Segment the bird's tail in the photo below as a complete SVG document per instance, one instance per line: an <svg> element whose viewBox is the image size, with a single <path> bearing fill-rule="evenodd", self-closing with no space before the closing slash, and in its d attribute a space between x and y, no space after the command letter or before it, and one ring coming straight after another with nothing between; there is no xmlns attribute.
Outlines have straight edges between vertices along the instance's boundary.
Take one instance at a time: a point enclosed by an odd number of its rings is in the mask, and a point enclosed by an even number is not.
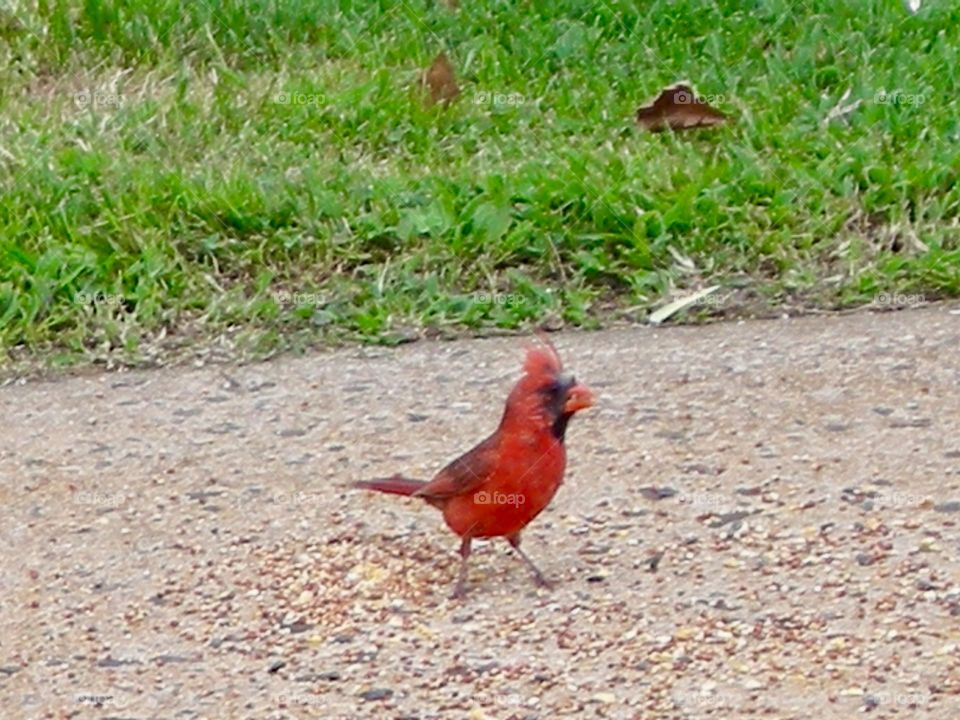
<svg viewBox="0 0 960 720"><path fill-rule="evenodd" d="M386 493L407 496L413 495L418 490L427 484L423 481L406 478L398 474L386 478L358 481L353 483L353 487Z"/></svg>

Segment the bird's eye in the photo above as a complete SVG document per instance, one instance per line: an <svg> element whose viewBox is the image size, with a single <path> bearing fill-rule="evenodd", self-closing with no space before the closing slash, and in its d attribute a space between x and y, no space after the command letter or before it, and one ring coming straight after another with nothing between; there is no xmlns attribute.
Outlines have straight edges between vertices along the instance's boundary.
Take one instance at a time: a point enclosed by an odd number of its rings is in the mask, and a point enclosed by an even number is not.
<svg viewBox="0 0 960 720"><path fill-rule="evenodd" d="M546 397L554 401L562 401L571 387L573 387L576 383L575 379L571 376L563 376L541 387L540 392Z"/></svg>
<svg viewBox="0 0 960 720"><path fill-rule="evenodd" d="M542 387L539 391L544 395L550 397L554 397L561 393L563 388L559 382L554 381Z"/></svg>

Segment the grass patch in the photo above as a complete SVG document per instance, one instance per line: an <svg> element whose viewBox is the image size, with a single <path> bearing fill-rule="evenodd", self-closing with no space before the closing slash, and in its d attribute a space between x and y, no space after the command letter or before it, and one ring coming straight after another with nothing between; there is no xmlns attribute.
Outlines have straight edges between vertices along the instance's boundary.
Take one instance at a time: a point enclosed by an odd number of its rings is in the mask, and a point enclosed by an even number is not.
<svg viewBox="0 0 960 720"><path fill-rule="evenodd" d="M0 341L7 357L38 353L62 363L110 357L133 363L150 361L172 346L228 336L259 353L339 338L393 342L424 333L521 327L537 321L593 326L619 313L641 317L677 290L720 282L765 308L789 300L831 307L870 302L881 292L939 297L960 295L958 56L960 52L960 8L937 2L911 17L900 3L870 0L848 8L824 1L589 3L465 2L458 11L432 1L231 0L216 4L145 0L37 1L0 8ZM681 77L737 119L727 127L681 135L643 133L631 124L635 107ZM463 94L450 109L425 107L416 87L418 71L444 48L458 69Z"/></svg>

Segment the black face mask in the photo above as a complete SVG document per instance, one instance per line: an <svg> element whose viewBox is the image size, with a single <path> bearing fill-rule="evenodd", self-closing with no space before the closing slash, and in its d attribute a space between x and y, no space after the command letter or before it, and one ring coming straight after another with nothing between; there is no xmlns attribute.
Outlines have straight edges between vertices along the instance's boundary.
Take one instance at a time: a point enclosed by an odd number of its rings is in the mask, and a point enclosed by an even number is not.
<svg viewBox="0 0 960 720"><path fill-rule="evenodd" d="M563 442L568 423L573 413L564 412L564 408L569 390L577 384L574 376L564 375L540 390L550 418L552 418L551 427L551 432L554 437Z"/></svg>

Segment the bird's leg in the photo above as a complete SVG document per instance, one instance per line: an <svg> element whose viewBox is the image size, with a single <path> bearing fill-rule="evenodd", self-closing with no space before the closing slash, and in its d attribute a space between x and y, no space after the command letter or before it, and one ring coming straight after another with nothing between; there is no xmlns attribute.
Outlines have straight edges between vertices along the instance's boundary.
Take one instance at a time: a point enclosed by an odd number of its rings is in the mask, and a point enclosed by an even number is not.
<svg viewBox="0 0 960 720"><path fill-rule="evenodd" d="M452 597L454 599L463 599L466 594L466 585L468 561L471 551L471 537L468 535L463 538L460 549L461 561L457 582Z"/></svg>
<svg viewBox="0 0 960 720"><path fill-rule="evenodd" d="M538 568L524 551L520 548L520 534L518 533L513 535L507 536L507 540L520 557L530 569L534 575L534 579L537 585L548 589L553 587L553 583L547 580Z"/></svg>

